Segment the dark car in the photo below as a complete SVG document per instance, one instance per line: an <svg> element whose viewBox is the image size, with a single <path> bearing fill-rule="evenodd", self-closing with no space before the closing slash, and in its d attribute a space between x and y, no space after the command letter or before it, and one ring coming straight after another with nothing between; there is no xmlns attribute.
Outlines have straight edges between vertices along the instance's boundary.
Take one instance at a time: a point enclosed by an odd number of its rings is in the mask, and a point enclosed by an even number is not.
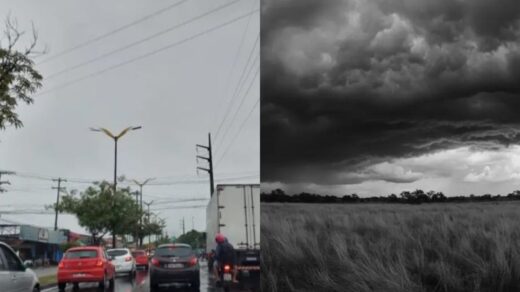
<svg viewBox="0 0 520 292"><path fill-rule="evenodd" d="M155 251L155 253L151 260L149 269L150 277L150 286L152 291L157 290L159 285L163 284L184 283L189 283L194 290L200 290L200 267L195 253L189 244L162 244Z"/></svg>

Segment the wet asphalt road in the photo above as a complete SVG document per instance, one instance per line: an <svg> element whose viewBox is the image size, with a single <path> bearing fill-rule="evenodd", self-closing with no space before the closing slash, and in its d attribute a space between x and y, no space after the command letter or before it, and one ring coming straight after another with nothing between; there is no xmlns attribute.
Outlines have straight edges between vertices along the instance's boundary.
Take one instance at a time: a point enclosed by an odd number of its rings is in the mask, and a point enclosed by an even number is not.
<svg viewBox="0 0 520 292"><path fill-rule="evenodd" d="M131 280L128 276L119 276L116 278L114 290L107 289L106 291L121 292L150 292L148 272L144 270L138 270L135 279ZM206 262L202 262L200 272L201 281L200 292L213 292L222 291L219 289L215 288L214 283L208 276L208 271ZM103 291L98 288L96 283L91 284L89 283L81 283L77 291L86 292ZM179 286L161 287L160 291L171 291L182 292L193 291L187 286L177 285ZM53 288L42 290L42 292L58 292L58 287L53 287ZM74 291L72 285L68 284L66 291L69 292Z"/></svg>

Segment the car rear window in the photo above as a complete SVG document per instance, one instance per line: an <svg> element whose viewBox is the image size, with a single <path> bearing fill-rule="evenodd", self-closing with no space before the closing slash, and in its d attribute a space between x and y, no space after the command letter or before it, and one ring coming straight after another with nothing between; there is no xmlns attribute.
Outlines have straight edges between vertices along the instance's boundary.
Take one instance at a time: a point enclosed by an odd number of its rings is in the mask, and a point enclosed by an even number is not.
<svg viewBox="0 0 520 292"><path fill-rule="evenodd" d="M156 257L157 256L162 256L179 257L183 257L192 255L193 253L192 249L190 247L180 246L172 246L170 247L165 247L157 248L155 252Z"/></svg>
<svg viewBox="0 0 520 292"><path fill-rule="evenodd" d="M129 253L125 250L110 250L112 251L107 251L107 253L108 255L113 257L116 256L120 256L128 254Z"/></svg>
<svg viewBox="0 0 520 292"><path fill-rule="evenodd" d="M70 259L89 258L96 258L97 256L97 251L95 250L76 250L72 251L68 251L66 254L65 258Z"/></svg>
<svg viewBox="0 0 520 292"><path fill-rule="evenodd" d="M132 256L135 257L140 256L144 256L145 254L145 252L143 251L134 251L133 253L132 251Z"/></svg>

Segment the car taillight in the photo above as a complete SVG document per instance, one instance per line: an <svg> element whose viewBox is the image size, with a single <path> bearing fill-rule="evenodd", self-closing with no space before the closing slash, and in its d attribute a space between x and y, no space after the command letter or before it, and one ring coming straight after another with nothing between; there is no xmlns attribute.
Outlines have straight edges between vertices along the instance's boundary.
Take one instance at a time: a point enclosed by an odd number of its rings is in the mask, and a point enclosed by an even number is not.
<svg viewBox="0 0 520 292"><path fill-rule="evenodd" d="M191 262L189 262L191 266L195 266L197 263L197 259L198 258L194 257L189 261Z"/></svg>
<svg viewBox="0 0 520 292"><path fill-rule="evenodd" d="M225 265L224 267L224 271L227 272L229 272L231 268L230 265Z"/></svg>
<svg viewBox="0 0 520 292"><path fill-rule="evenodd" d="M159 260L155 259L157 258L152 258L151 263L156 266L159 266Z"/></svg>
<svg viewBox="0 0 520 292"><path fill-rule="evenodd" d="M96 266L99 267L103 266L103 261L100 259L98 259L97 263L96 261Z"/></svg>
<svg viewBox="0 0 520 292"><path fill-rule="evenodd" d="M126 262L127 260L127 262L132 260L132 257L131 256L127 256L125 259Z"/></svg>
<svg viewBox="0 0 520 292"><path fill-rule="evenodd" d="M60 261L59 266L58 264L58 268L64 268L64 264L63 261Z"/></svg>

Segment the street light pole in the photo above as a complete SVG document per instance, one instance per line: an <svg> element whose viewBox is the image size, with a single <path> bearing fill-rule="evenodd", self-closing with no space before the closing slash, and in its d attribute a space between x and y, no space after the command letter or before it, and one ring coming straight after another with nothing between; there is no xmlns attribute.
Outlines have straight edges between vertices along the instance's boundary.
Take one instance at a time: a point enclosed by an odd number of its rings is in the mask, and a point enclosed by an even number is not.
<svg viewBox="0 0 520 292"><path fill-rule="evenodd" d="M136 180L132 180L134 183L140 187L140 200L139 204L141 213L143 210L143 203L142 199L143 193L143 186L147 184L149 182L155 179L156 178L148 178L142 182L140 182ZM143 236L141 236L140 239L140 245L143 245ZM141 216L139 224L142 225L142 218Z"/></svg>
<svg viewBox="0 0 520 292"><path fill-rule="evenodd" d="M137 130L143 128L140 126L136 126L138 127L128 127L123 130L117 135L112 134L112 132L105 128L90 128L91 131L102 132L113 139L114 141L115 148L114 149L114 171L113 192L113 196L117 195L116 194L117 186L117 144L118 140L128 132L130 131ZM114 231L115 227L113 223L112 230L112 244L113 248L116 248L116 235ZM113 208L115 208L115 205L113 205ZM115 202L115 200L112 201Z"/></svg>
<svg viewBox="0 0 520 292"><path fill-rule="evenodd" d="M148 221L148 225L150 222L150 205L153 204L153 201L149 202L143 202L147 205L148 209L147 215ZM151 235L149 231L148 233L148 251L150 251L150 243L151 245L150 239Z"/></svg>

